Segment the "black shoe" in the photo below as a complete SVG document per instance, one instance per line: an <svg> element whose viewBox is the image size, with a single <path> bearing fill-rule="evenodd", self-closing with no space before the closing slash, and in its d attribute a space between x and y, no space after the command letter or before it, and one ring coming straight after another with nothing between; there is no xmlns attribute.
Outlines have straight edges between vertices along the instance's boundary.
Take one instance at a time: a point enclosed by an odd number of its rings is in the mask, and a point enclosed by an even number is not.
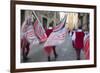
<svg viewBox="0 0 100 73"><path fill-rule="evenodd" d="M50 56L48 56L48 61L52 61L50 59Z"/></svg>
<svg viewBox="0 0 100 73"><path fill-rule="evenodd" d="M80 58L77 58L77 60L80 60Z"/></svg>
<svg viewBox="0 0 100 73"><path fill-rule="evenodd" d="M58 56L57 53L56 55L55 53L55 60Z"/></svg>
<svg viewBox="0 0 100 73"><path fill-rule="evenodd" d="M23 56L23 61L27 61L28 60L27 56Z"/></svg>

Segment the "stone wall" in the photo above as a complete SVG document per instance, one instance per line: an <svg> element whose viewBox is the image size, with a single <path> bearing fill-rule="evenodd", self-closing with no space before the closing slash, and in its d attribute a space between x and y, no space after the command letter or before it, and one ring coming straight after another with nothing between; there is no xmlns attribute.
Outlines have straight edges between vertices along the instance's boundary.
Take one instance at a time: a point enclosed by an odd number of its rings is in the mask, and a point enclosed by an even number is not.
<svg viewBox="0 0 100 73"><path fill-rule="evenodd" d="M67 11L66 15L67 13L67 23L66 21L67 25L66 23L68 29L69 27L71 30L76 29L80 26L82 26L82 29L86 31L87 30L89 30L89 14L87 13L68 13ZM40 22L44 25L44 23L47 29L52 26L53 27L54 27L59 23L61 18L60 17L60 13L59 12L51 11L40 11L36 10L38 11L35 10L36 15L39 17ZM23 20L29 16L32 16L32 14L34 19L35 19L35 17L32 13L32 11L30 10L25 10L23 18L24 16L25 18L21 20ZM47 20L47 22L45 22L47 23L43 22L43 19Z"/></svg>

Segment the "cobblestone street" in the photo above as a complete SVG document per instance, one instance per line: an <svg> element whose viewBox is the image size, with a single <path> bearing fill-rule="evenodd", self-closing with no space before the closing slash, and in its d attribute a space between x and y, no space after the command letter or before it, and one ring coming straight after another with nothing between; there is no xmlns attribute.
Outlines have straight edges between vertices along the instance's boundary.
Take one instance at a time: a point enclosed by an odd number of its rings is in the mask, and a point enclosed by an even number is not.
<svg viewBox="0 0 100 73"><path fill-rule="evenodd" d="M75 50L72 45L71 38L68 34L66 37L67 37L65 41L65 42L58 46L56 46L56 51L58 55L57 59L55 60L54 60L54 56L52 53L51 56L52 61L64 61L72 60L76 60L76 54ZM31 48L29 53L28 56L28 60L25 62L44 62L49 61L47 59L47 55L44 49L43 48L44 43L41 44L32 46L32 48ZM84 59L84 55L82 50L81 53L81 59ZM22 62L24 61L22 60L21 60ZM22 59L22 58L21 57L21 59Z"/></svg>

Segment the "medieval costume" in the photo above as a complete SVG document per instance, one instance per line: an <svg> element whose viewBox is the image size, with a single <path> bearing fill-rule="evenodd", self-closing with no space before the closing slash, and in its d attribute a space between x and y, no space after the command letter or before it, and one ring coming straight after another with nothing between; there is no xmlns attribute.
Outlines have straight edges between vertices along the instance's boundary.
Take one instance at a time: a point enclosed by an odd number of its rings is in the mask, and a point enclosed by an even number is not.
<svg viewBox="0 0 100 73"><path fill-rule="evenodd" d="M65 17L61 20L59 24L51 29L47 29L46 31L48 38L46 42L44 44L45 49L47 52L48 56L48 60L50 60L50 54L53 49L53 51L56 59L57 56L55 48L55 46L59 45L64 42L65 38L67 34L65 33L67 33L67 29L65 28L66 20L66 14Z"/></svg>
<svg viewBox="0 0 100 73"><path fill-rule="evenodd" d="M48 61L50 61L50 55L52 51L53 51L55 58L57 58L57 54L55 48L55 46L53 45L47 45L49 46L45 46L44 48L48 56ZM46 29L46 34L48 38L49 36L53 30L54 29Z"/></svg>
<svg viewBox="0 0 100 73"><path fill-rule="evenodd" d="M23 23L21 29L21 47L24 61L25 60L26 60L30 49L30 45L37 44L39 43L39 41L34 32L32 21L32 18L31 17L27 17Z"/></svg>
<svg viewBox="0 0 100 73"><path fill-rule="evenodd" d="M84 32L80 29L78 29L74 32L72 41L73 45L73 49L74 47L76 52L77 58L77 60L80 60L80 54L82 47L83 49L84 43L83 45L84 39Z"/></svg>

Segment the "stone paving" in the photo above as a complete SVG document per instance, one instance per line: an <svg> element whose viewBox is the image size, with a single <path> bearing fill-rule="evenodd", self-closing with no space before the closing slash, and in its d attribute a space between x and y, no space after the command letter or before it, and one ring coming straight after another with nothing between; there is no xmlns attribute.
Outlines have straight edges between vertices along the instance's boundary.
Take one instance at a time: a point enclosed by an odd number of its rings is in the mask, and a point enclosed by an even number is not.
<svg viewBox="0 0 100 73"><path fill-rule="evenodd" d="M56 51L58 55L58 56L56 60L54 59L54 55L52 53L51 56L52 61L67 61L70 60L68 61L72 60L76 60L76 54L75 50L72 45L71 38L68 34L66 37L67 37L65 40L65 42L58 46L56 46ZM47 56L43 48L44 43L41 44L32 46L32 48L31 48L29 53L28 56L28 60L26 61L25 62L44 62L48 61L47 58ZM81 60L85 59L84 56L83 51L81 51ZM21 62L24 62L23 60L21 56Z"/></svg>

